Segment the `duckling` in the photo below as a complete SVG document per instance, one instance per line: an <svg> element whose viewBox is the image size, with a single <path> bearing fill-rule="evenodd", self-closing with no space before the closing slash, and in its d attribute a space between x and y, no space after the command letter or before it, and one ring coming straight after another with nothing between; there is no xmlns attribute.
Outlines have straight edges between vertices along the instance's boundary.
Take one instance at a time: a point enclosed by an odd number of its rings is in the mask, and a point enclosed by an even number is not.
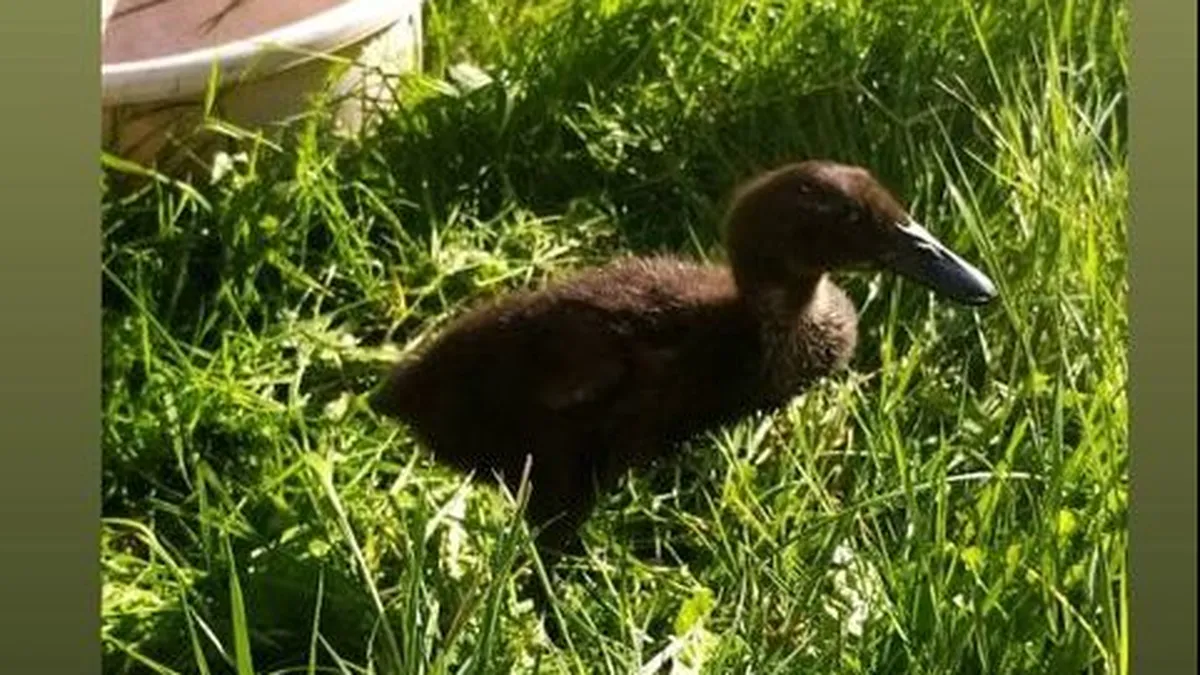
<svg viewBox="0 0 1200 675"><path fill-rule="evenodd" d="M439 460L456 469L498 479L515 492L529 458L530 494L525 515L535 530L538 549L551 560L579 549L578 530L601 494L613 488L625 471L673 454L685 440L756 411L781 407L816 380L847 368L857 343L857 312L851 300L828 276L831 271L859 268L889 269L967 306L987 303L997 294L993 282L926 231L866 168L813 159L783 166L752 179L736 192L724 223L728 266L697 263L666 255L624 258L536 291L513 293L463 315L417 358L401 362L368 399L375 412L405 423Z"/></svg>

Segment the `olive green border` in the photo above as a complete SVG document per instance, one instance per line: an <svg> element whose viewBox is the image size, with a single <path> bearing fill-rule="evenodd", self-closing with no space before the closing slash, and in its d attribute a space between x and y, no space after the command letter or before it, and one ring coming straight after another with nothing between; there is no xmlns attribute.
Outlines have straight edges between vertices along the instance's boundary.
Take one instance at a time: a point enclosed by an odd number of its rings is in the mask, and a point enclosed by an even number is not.
<svg viewBox="0 0 1200 675"><path fill-rule="evenodd" d="M1196 672L1196 511L1197 441L1196 408L1196 286L1197 218L1196 3L1173 0L1133 3L1130 116L1132 207L1130 226L1130 303L1131 333L1130 365L1131 455L1131 666L1134 673Z"/></svg>
<svg viewBox="0 0 1200 675"><path fill-rule="evenodd" d="M0 404L0 449L6 457L0 487L0 672L98 672L99 615L97 548L99 437L99 253L97 152L99 131L98 2L0 2L0 118L0 351L4 376ZM1175 0L1134 5L1131 114L1133 213L1131 221L1131 434L1133 494L1131 522L1132 669L1136 674L1196 671L1196 5Z"/></svg>
<svg viewBox="0 0 1200 675"><path fill-rule="evenodd" d="M0 448L5 462L0 474L0 673L92 673L100 671L98 553L100 404L99 257L99 1L47 2L0 0L0 309Z"/></svg>

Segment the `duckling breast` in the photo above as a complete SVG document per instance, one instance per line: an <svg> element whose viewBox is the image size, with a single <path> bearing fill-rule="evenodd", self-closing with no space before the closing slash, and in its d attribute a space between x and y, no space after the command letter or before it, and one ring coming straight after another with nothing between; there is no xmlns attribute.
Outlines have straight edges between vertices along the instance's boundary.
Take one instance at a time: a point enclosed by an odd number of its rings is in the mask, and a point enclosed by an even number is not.
<svg viewBox="0 0 1200 675"><path fill-rule="evenodd" d="M826 277L817 287L817 296L811 309L810 328L805 334L810 335L813 342L820 345L819 354L815 359L828 364L829 371L834 372L842 370L848 367L856 349L858 340L858 317L856 308L846 292Z"/></svg>
<svg viewBox="0 0 1200 675"><path fill-rule="evenodd" d="M760 303L760 328L763 351L764 380L771 395L779 404L800 393L819 379L845 369L852 358L857 345L857 312L848 295L828 278L822 277L802 309L796 310L782 292L776 295L766 293Z"/></svg>

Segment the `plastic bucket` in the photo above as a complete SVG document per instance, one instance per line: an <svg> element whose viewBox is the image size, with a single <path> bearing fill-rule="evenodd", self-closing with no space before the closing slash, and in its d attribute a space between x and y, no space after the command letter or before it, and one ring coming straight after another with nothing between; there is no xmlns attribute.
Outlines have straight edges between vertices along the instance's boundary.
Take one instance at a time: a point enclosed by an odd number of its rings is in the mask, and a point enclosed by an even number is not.
<svg viewBox="0 0 1200 675"><path fill-rule="evenodd" d="M214 100L215 116L242 129L259 130L307 111L313 94L328 89L332 73L340 73L340 80L331 84L339 95L335 116L346 131L359 132L368 106L389 105L388 77L421 67L421 0L290 0L286 3L257 0L105 0L102 9L102 112L104 149L125 159L170 170L189 155L202 161L216 139L214 134L196 133L204 119L205 101L216 71L219 84ZM347 69L339 61L353 62Z"/></svg>

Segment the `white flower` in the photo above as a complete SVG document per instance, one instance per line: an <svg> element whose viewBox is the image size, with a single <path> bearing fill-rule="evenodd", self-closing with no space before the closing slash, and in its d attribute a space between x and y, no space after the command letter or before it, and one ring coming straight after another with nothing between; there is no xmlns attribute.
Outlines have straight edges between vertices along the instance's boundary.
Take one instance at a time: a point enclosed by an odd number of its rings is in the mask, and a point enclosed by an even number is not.
<svg viewBox="0 0 1200 675"><path fill-rule="evenodd" d="M878 616L885 598L882 591L882 583L874 566L860 559L847 541L835 547L830 563L836 568L830 574L834 596L826 604L826 610L832 617L840 619L843 633L860 638L868 621Z"/></svg>

